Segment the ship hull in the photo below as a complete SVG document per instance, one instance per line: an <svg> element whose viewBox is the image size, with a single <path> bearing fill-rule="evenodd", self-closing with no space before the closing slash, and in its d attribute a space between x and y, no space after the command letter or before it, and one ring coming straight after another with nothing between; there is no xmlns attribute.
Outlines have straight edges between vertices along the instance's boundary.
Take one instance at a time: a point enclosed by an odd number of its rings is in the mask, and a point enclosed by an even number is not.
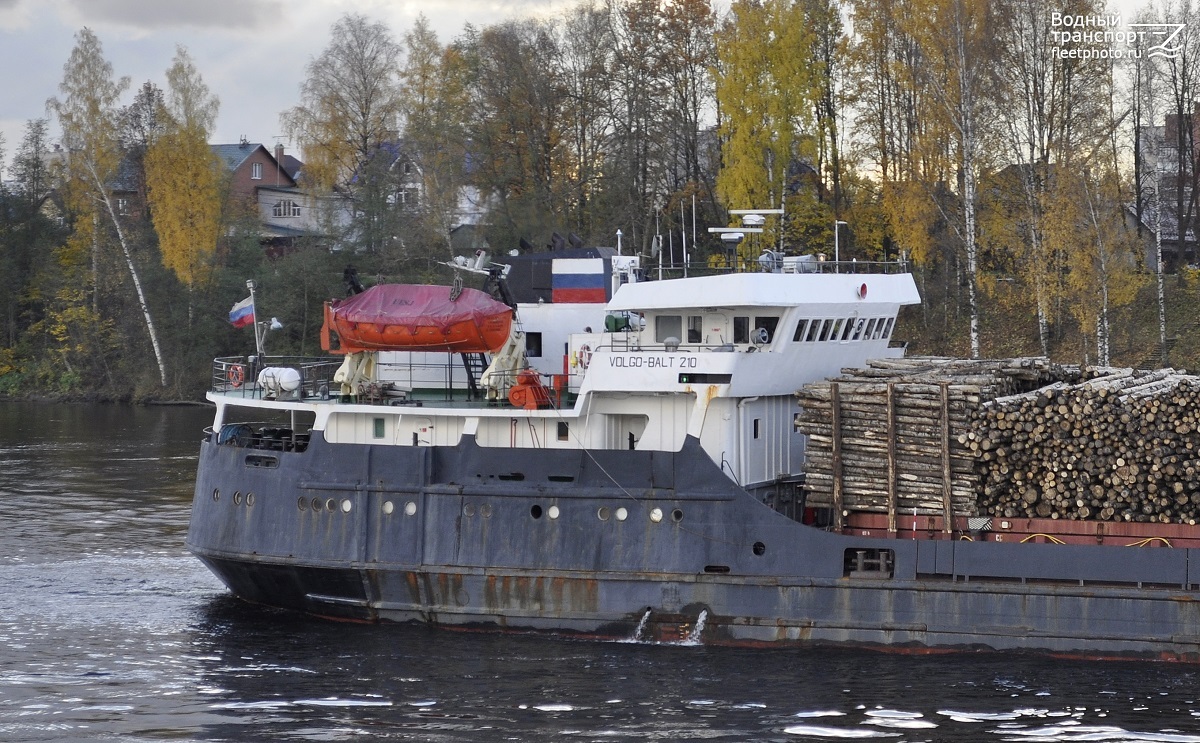
<svg viewBox="0 0 1200 743"><path fill-rule="evenodd" d="M690 437L679 452L512 450L477 446L469 437L456 447L329 445L316 436L307 451L269 454L210 441L203 443L188 545L236 594L250 601L338 619L426 623L455 628L737 645L844 644L921 652L961 650L1028 651L1088 657L1145 657L1200 662L1200 550L863 538L825 532L781 516L728 480Z"/></svg>

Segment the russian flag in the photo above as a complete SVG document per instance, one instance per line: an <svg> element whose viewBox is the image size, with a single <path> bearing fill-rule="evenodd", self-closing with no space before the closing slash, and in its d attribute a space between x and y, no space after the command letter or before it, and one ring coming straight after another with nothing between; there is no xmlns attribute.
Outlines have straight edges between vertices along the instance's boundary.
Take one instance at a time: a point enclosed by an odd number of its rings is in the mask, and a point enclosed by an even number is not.
<svg viewBox="0 0 1200 743"><path fill-rule="evenodd" d="M553 259L552 268L552 302L557 303L604 303L608 300L605 283L604 263L602 257L592 259Z"/></svg>
<svg viewBox="0 0 1200 743"><path fill-rule="evenodd" d="M241 328L253 323L255 318L255 313L253 299L253 294L233 306L229 314L229 321L235 328Z"/></svg>

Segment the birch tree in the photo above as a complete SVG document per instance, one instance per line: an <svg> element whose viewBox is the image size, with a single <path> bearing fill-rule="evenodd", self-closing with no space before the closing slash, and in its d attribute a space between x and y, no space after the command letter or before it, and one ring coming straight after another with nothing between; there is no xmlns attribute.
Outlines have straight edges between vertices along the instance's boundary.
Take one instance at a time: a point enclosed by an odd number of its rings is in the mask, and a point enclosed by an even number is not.
<svg viewBox="0 0 1200 743"><path fill-rule="evenodd" d="M929 112L940 124L940 132L953 156L957 172L958 198L957 218L948 220L962 245L968 301L971 357L978 358L980 354L979 258L978 254L977 189L987 113L995 109L988 97L991 90L989 59L994 58L993 15L990 0L932 0L926 12L904 19L919 45L929 72L926 80L934 103Z"/></svg>
<svg viewBox="0 0 1200 743"><path fill-rule="evenodd" d="M303 150L306 176L317 189L337 189L355 198L354 218L359 240L367 251L378 251L388 233L375 228L381 217L380 210L388 209L386 167L372 161L386 156L385 145L394 145L399 131L403 109L399 81L401 49L384 23L370 21L363 15L347 14L335 23L330 43L320 55L308 64L301 88L301 103L281 115L282 124Z"/></svg>
<svg viewBox="0 0 1200 743"><path fill-rule="evenodd" d="M219 109L219 102L201 78L185 48L177 47L176 55L167 74L167 92L162 119L165 131L152 142L146 155L146 171L149 203L164 265L173 271L188 290L190 319L193 289L211 280L221 223L221 165L207 143Z"/></svg>
<svg viewBox="0 0 1200 743"><path fill-rule="evenodd" d="M460 223L459 198L466 183L467 144L466 127L467 114L466 67L461 50L456 46L442 46L423 14L403 38L405 61L400 74L402 96L405 103L405 150L415 161L419 171L416 175L421 185L420 204L415 210L431 228L437 240L450 250L451 229Z"/></svg>
<svg viewBox="0 0 1200 743"><path fill-rule="evenodd" d="M802 5L787 0L735 3L729 16L717 34L716 94L720 115L718 124L722 145L722 166L716 181L717 192L725 204L739 208L778 207L783 201L789 165L800 156L800 133L812 130L813 112L812 99L813 71L808 52L813 48L811 27L805 21ZM763 240L771 245L779 237L769 224Z"/></svg>
<svg viewBox="0 0 1200 743"><path fill-rule="evenodd" d="M112 66L104 57L101 43L90 29L85 28L76 35L76 44L64 68L64 77L59 87L62 97L49 99L47 106L59 119L64 147L67 153L67 173L72 185L69 191L73 205L85 219L106 220L111 223L121 255L128 270L157 364L161 385L166 388L167 376L162 351L138 270L109 188L109 183L117 171L121 157L117 133L118 101L129 85L128 77L114 79ZM93 241L92 291L94 297L99 258L100 234Z"/></svg>

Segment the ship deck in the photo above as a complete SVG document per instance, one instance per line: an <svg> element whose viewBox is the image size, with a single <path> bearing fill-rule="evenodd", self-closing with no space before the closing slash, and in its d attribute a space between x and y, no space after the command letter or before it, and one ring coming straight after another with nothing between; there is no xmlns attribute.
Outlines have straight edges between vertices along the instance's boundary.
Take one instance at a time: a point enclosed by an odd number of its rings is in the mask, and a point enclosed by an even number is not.
<svg viewBox="0 0 1200 743"><path fill-rule="evenodd" d="M395 381L379 381L360 384L348 390L333 379L342 362L342 358L283 356L258 358L250 356L222 357L213 361L209 394L210 399L221 399L232 404L255 401L296 402L316 402L333 405L432 406L451 409L480 410L512 407L507 399L489 400L463 386L456 386L452 359L449 355L446 363L414 363L401 365L408 376L423 372L425 379L442 377L442 386L414 386ZM293 390L277 389L258 383L260 371L270 368L294 368L300 375L299 385ZM559 408L572 406L576 396L566 390L550 391L553 407Z"/></svg>

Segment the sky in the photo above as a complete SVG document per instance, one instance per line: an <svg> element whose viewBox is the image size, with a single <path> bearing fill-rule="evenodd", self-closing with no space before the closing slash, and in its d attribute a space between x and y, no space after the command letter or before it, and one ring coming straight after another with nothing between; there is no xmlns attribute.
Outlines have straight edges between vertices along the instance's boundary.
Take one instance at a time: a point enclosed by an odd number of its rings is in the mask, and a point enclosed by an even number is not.
<svg viewBox="0 0 1200 743"><path fill-rule="evenodd" d="M573 4L567 0L0 0L0 134L3 138L2 177L7 177L7 168L30 119L47 118L46 100L56 95L78 31L87 26L98 36L117 77L128 76L131 82L124 103L148 80L162 88L178 44L186 47L202 78L222 104L211 143L236 143L243 137L272 146L284 133L279 123L279 113L297 104L306 66L329 44L331 26L346 13L357 13L386 24L398 42L422 12L445 44L460 34L466 22L482 27L511 18L557 13Z"/></svg>

